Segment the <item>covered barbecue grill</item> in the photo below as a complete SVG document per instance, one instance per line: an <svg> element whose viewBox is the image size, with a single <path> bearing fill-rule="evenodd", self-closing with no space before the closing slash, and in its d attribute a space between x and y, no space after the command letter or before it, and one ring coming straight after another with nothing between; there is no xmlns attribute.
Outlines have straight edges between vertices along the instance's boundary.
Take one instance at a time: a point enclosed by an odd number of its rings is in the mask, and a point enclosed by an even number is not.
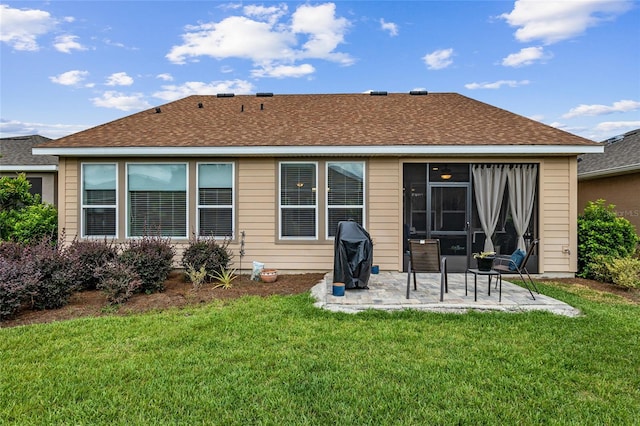
<svg viewBox="0 0 640 426"><path fill-rule="evenodd" d="M345 284L345 288L349 289L358 288L367 288L368 281L370 277L373 259L373 243L369 234L361 225L353 221L342 221L338 223L334 246L334 259L333 282L341 282Z"/></svg>

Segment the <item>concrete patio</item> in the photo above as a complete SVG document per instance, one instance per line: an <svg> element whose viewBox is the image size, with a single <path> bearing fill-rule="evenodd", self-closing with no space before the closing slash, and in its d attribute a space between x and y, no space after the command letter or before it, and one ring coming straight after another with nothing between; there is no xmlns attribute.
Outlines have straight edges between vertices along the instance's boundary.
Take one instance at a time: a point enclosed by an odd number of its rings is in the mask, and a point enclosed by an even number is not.
<svg viewBox="0 0 640 426"><path fill-rule="evenodd" d="M492 282L491 295L488 294L488 280L486 276L478 276L477 301L474 301L474 277L469 273L468 280L468 294L465 296L465 273L448 273L448 292L444 296L444 300L440 303L440 273L417 273L418 281L417 290L413 291L413 281L411 287L410 299L406 298L407 274L398 272L381 272L377 274L372 274L368 284L369 289L347 289L344 296L332 296L332 274L328 273L322 281L312 288L312 294L317 301L316 306L332 311L355 313L370 309L377 309L389 311L407 309L424 310L447 313L464 313L470 310L483 311L524 312L538 310L551 312L555 314L573 317L580 315L580 311L565 303L536 292L534 301L526 288L511 283L503 278L502 283L502 299L499 303L499 293L495 285L495 277Z"/></svg>

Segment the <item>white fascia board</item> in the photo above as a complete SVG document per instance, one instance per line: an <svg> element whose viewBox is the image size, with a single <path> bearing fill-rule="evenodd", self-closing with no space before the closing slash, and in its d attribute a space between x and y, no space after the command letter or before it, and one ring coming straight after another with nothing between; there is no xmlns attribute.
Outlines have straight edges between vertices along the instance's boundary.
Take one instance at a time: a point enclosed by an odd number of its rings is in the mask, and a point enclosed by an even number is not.
<svg viewBox="0 0 640 426"><path fill-rule="evenodd" d="M58 171L58 165L0 165L0 171L5 172L54 172Z"/></svg>
<svg viewBox="0 0 640 426"><path fill-rule="evenodd" d="M138 156L153 157L200 156L308 156L312 155L321 156L352 155L367 156L448 155L573 155L589 153L600 153L604 151L604 147L600 146L563 145L475 145L471 146L457 145L417 146L398 145L394 146L298 146L294 147L274 146L248 147L118 147L58 148L33 148L33 155L76 156L123 156L134 157Z"/></svg>
<svg viewBox="0 0 640 426"><path fill-rule="evenodd" d="M581 180L593 179L595 178L602 177L619 175L636 172L640 172L640 164L633 164L620 167L593 171L584 173L578 173L578 179Z"/></svg>

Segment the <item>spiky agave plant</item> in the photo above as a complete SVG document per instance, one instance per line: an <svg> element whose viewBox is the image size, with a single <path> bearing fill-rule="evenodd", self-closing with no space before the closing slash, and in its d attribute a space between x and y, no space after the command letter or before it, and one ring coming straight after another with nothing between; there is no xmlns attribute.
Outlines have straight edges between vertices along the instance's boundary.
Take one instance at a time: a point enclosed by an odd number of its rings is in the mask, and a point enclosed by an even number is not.
<svg viewBox="0 0 640 426"><path fill-rule="evenodd" d="M210 275L216 279L219 283L212 288L216 288L220 287L224 289L228 289L232 287L232 281L238 277L235 274L236 270L226 269L222 268L220 271L216 271Z"/></svg>

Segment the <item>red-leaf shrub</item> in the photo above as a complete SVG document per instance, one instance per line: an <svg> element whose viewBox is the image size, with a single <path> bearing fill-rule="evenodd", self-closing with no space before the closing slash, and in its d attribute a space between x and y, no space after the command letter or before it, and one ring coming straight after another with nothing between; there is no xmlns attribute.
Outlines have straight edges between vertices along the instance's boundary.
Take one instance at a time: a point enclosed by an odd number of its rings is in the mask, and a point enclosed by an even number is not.
<svg viewBox="0 0 640 426"><path fill-rule="evenodd" d="M117 305L124 303L141 287L142 282L133 268L120 262L116 261L106 265L98 269L97 274L100 278L97 288L105 293L110 304Z"/></svg>
<svg viewBox="0 0 640 426"><path fill-rule="evenodd" d="M26 267L31 268L39 273L39 279L34 283L27 284L27 290L33 309L52 309L59 308L67 304L72 292L78 287L74 269L61 246L54 243L49 239L42 239L37 243L26 247L23 258Z"/></svg>
<svg viewBox="0 0 640 426"><path fill-rule="evenodd" d="M134 270L140 278L142 283L139 291L150 293L156 292L164 290L164 282L167 278L169 273L172 269L172 263L175 251L169 240L171 239L157 236L146 236L139 239L134 239L127 241L124 249L119 257L120 261Z"/></svg>
<svg viewBox="0 0 640 426"><path fill-rule="evenodd" d="M71 266L74 270L80 290L95 290L101 278L98 272L99 270L117 259L117 250L113 243L107 240L99 241L94 240L82 241L75 239L66 250Z"/></svg>

